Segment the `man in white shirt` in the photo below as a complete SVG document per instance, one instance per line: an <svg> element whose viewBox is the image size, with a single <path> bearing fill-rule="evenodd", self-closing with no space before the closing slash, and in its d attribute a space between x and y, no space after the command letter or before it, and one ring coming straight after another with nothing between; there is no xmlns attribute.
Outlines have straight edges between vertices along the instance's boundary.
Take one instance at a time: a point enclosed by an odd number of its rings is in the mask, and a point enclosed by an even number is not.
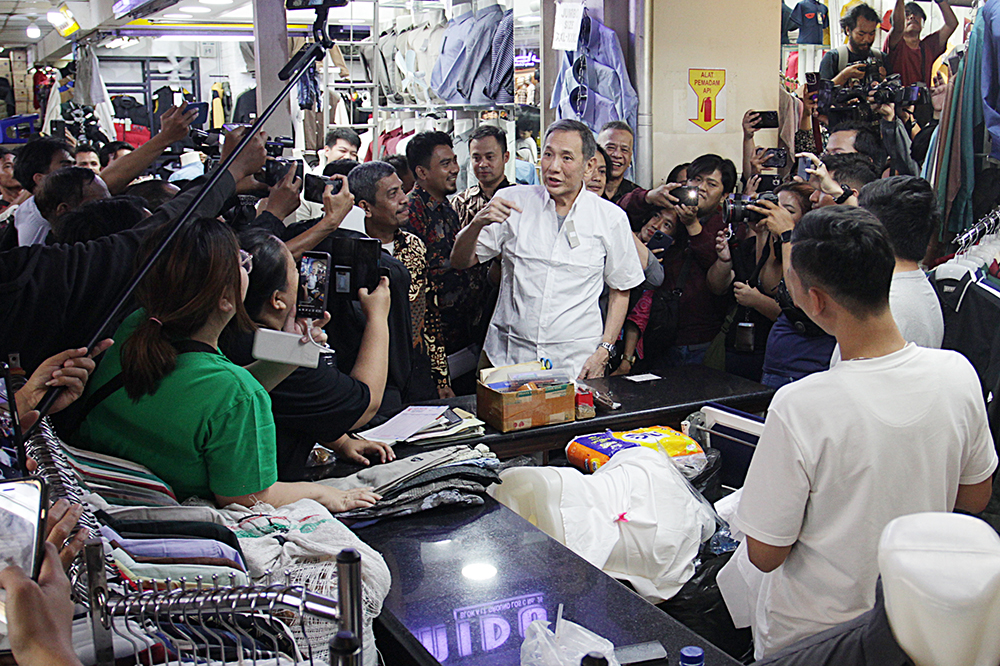
<svg viewBox="0 0 1000 666"><path fill-rule="evenodd" d="M14 176L25 190L33 194L37 186L47 174L58 169L75 165L66 142L49 138L41 138L24 145L18 153L14 168ZM18 238L18 245L22 246L43 243L51 227L39 211L32 195L14 212L14 223Z"/></svg>
<svg viewBox="0 0 1000 666"><path fill-rule="evenodd" d="M361 142L359 135L351 128L334 128L328 132L322 154L323 159L309 173L320 176L324 175L326 165L339 160L350 160L357 161ZM285 223L300 222L314 219L323 216L323 202L314 202L308 201L303 198L299 207L296 211L294 220ZM353 229L357 226L363 227L363 213L352 211L349 215L354 215L359 224L349 224L348 227Z"/></svg>
<svg viewBox="0 0 1000 666"><path fill-rule="evenodd" d="M746 552L755 568L765 573L749 603L757 659L857 616L874 607L879 535L887 523L898 516L927 511L983 511L989 499L997 461L977 374L967 360L956 352L921 348L903 340L889 308L889 287L895 263L888 235L873 214L859 207L836 206L815 210L803 217L792 233L786 281L794 302L817 324L838 339L844 360L829 371L814 374L780 389L774 397L749 470L733 525L747 535Z"/></svg>
<svg viewBox="0 0 1000 666"><path fill-rule="evenodd" d="M502 254L502 274L498 304L489 327L484 350L491 365L498 366L548 358L556 369L565 369L582 379L604 376L609 356L627 314L629 290L641 284L644 278L625 213L619 207L586 190L583 177L596 158L596 144L592 132L581 122L563 119L552 124L545 133L541 160L542 186L517 186L503 190L458 234L451 255L451 267L462 270ZM598 300L605 284L610 288L607 315L602 327Z"/></svg>
<svg viewBox="0 0 1000 666"><path fill-rule="evenodd" d="M865 185L859 196L859 205L873 213L886 228L895 255L895 265L889 296L890 309L903 338L922 347L940 348L944 337L944 322L939 300L934 289L918 264L924 257L933 229L937 228L938 210L933 190L926 180L913 176L895 176Z"/></svg>

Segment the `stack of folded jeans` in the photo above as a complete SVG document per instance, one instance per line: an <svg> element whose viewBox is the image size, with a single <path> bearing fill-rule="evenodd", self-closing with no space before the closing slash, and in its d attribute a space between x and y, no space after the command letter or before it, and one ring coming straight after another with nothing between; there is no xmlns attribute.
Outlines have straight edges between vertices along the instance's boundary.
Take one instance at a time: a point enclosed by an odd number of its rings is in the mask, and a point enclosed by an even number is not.
<svg viewBox="0 0 1000 666"><path fill-rule="evenodd" d="M637 125L638 96L630 81L626 68L624 55L616 34L609 28L590 16L585 16L582 23L576 51L566 51L565 56L560 58L560 70L554 85L550 108L557 109L557 117L579 120L597 133L606 122L614 120L624 120L634 129Z"/></svg>
<svg viewBox="0 0 1000 666"><path fill-rule="evenodd" d="M498 472L500 464L495 455L484 444L472 448L466 444L423 452L413 456L363 470L349 477L328 479L319 482L344 490L368 486L373 487L383 498L375 505L338 514L339 519L365 520L408 515L440 506L453 505L475 506L483 504L487 487L500 482Z"/></svg>

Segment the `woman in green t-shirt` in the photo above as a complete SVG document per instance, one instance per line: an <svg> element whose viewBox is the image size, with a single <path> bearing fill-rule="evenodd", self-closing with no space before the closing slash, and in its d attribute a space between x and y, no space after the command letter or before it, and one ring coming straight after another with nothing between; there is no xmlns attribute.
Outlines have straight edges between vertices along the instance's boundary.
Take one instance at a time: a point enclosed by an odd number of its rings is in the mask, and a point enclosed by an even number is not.
<svg viewBox="0 0 1000 666"><path fill-rule="evenodd" d="M218 351L218 336L232 319L237 327L249 331L253 326L243 306L253 257L241 251L233 231L215 218L201 218L183 227L139 284L134 295L141 309L126 319L115 335L117 343L99 368L89 388L91 408L77 435L85 447L143 463L172 487L180 501L195 495L215 500L221 507L233 503L251 506L259 501L278 507L305 498L314 499L335 512L374 504L380 498L368 488L344 492L318 483L278 483L275 459L275 430L268 393L249 370L234 364ZM293 372L294 366L258 363L254 373L272 387ZM140 263L157 247L170 228L165 227L150 235L140 256ZM298 326L290 319L285 330Z"/></svg>

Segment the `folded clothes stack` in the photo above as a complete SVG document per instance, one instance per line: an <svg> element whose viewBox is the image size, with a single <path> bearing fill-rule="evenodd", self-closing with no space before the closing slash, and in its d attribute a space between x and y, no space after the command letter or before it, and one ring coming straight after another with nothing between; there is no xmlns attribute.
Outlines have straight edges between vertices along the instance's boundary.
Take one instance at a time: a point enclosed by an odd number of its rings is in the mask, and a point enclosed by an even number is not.
<svg viewBox="0 0 1000 666"><path fill-rule="evenodd" d="M474 448L467 445L458 445L430 451L382 465L365 469L349 477L327 479L319 482L345 490L367 486L373 487L383 498L376 505L339 514L339 518L361 520L409 515L439 506L456 505L474 506L483 504L487 488L491 485L500 482L498 472L500 463L487 446L479 444Z"/></svg>

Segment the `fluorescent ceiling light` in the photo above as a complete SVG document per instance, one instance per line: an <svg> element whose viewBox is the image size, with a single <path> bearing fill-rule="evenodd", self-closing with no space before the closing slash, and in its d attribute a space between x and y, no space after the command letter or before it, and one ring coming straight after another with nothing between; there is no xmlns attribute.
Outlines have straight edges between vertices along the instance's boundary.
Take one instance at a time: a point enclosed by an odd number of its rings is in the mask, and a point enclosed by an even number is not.
<svg viewBox="0 0 1000 666"><path fill-rule="evenodd" d="M171 19L190 19L194 17L191 14L181 13L169 13L162 15L162 18Z"/></svg>
<svg viewBox="0 0 1000 666"><path fill-rule="evenodd" d="M26 36L30 39L37 39L41 36L41 32L38 26L35 21L32 21L26 29Z"/></svg>
<svg viewBox="0 0 1000 666"><path fill-rule="evenodd" d="M522 23L540 23L540 16L534 15L528 15L524 16L521 16L516 19Z"/></svg>
<svg viewBox="0 0 1000 666"><path fill-rule="evenodd" d="M193 40L220 42L254 42L254 36L248 33L247 35L218 35L202 34L194 35L188 34L180 35L166 34L154 38L159 41L180 42L189 42Z"/></svg>
<svg viewBox="0 0 1000 666"><path fill-rule="evenodd" d="M182 6L184 7L179 7L180 11L194 14L201 13L208 13L212 11L209 7L195 6Z"/></svg>

